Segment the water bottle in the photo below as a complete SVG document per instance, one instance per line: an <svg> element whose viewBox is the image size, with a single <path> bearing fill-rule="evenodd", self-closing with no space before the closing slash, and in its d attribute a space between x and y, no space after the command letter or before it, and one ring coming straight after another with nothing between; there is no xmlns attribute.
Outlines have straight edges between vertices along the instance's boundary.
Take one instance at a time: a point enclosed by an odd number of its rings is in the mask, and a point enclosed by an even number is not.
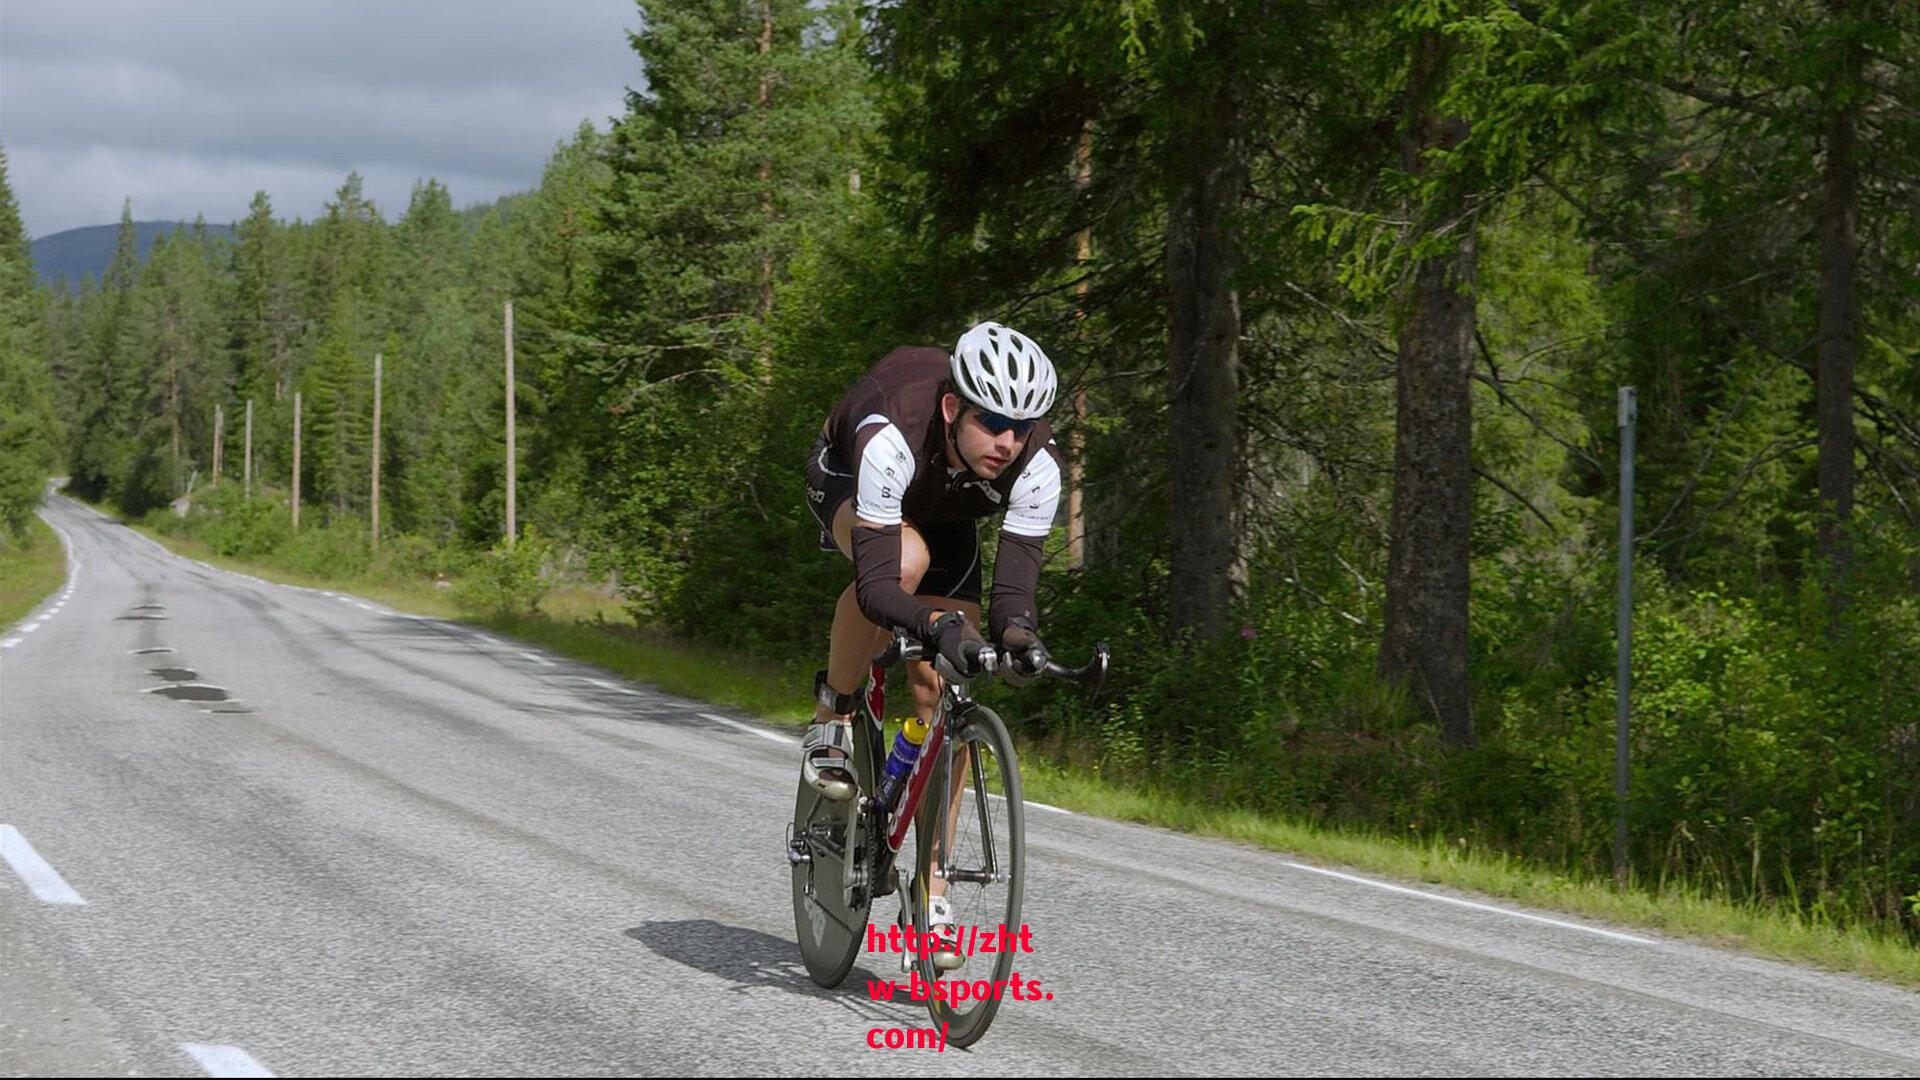
<svg viewBox="0 0 1920 1080"><path fill-rule="evenodd" d="M884 766L878 794L881 805L890 811L895 809L929 730L927 723L916 714L903 719L903 728L896 736L893 748Z"/></svg>

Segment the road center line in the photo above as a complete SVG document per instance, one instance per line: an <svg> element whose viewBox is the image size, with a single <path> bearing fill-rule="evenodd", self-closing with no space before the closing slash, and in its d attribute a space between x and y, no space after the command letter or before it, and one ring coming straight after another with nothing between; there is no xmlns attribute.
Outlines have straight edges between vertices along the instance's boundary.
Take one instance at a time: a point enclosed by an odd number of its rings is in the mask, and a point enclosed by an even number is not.
<svg viewBox="0 0 1920 1080"><path fill-rule="evenodd" d="M1588 933L1626 942L1647 945L1658 944L1652 940L1578 924L1395 885L1309 865L1288 861L1284 865L1303 871L1319 874L1402 894L1415 896L1472 909L1494 913Z"/></svg>
<svg viewBox="0 0 1920 1080"><path fill-rule="evenodd" d="M85 901L37 852L13 825L0 825L0 854L42 902L83 906Z"/></svg>
<svg viewBox="0 0 1920 1080"><path fill-rule="evenodd" d="M179 1048L189 1055L212 1077L273 1077L276 1076L240 1048L228 1045L182 1043Z"/></svg>

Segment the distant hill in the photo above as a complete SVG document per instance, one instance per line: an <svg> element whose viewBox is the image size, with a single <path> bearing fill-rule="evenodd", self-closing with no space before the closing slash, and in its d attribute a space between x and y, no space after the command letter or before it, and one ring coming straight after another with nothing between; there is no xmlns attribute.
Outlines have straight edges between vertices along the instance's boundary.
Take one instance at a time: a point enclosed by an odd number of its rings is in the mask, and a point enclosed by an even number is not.
<svg viewBox="0 0 1920 1080"><path fill-rule="evenodd" d="M118 224L76 228L34 239L30 243L31 253L40 282L54 284L64 275L71 289L77 291L85 276L101 277L111 263L117 239ZM138 221L134 223L138 251L143 262L149 254L156 239L177 229L191 229L191 223L168 221ZM231 240L232 225L207 224L209 235Z"/></svg>

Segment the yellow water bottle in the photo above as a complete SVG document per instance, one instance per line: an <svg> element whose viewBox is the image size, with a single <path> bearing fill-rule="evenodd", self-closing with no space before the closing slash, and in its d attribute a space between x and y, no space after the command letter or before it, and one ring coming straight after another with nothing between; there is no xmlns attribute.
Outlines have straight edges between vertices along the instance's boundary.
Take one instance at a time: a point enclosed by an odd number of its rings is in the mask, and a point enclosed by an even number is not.
<svg viewBox="0 0 1920 1080"><path fill-rule="evenodd" d="M927 722L915 714L902 719L902 729L896 736L893 748L884 766L878 794L881 805L890 811L895 808L929 730Z"/></svg>

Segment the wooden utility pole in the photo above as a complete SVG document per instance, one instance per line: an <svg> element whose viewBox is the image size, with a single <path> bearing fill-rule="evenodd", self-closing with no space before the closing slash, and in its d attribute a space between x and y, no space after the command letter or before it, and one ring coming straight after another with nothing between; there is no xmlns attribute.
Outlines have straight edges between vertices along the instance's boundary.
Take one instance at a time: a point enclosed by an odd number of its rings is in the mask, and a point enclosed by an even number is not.
<svg viewBox="0 0 1920 1080"><path fill-rule="evenodd" d="M293 461L291 505L292 509L292 526L295 530L299 527L301 483L301 393L296 390L294 394Z"/></svg>
<svg viewBox="0 0 1920 1080"><path fill-rule="evenodd" d="M182 435L179 396L178 357L169 349L168 364L169 389L168 394L168 411L171 433L171 462L175 477L180 464Z"/></svg>
<svg viewBox="0 0 1920 1080"><path fill-rule="evenodd" d="M517 532L516 501L516 436L515 432L516 392L514 357L513 306L510 299L505 302L505 349L506 359L505 382L506 446L506 545L513 547Z"/></svg>
<svg viewBox="0 0 1920 1080"><path fill-rule="evenodd" d="M382 355L377 352L375 363L375 387L372 444L371 514L372 550L377 554L379 546L380 473L381 443L381 401Z"/></svg>
<svg viewBox="0 0 1920 1080"><path fill-rule="evenodd" d="M249 501L251 496L251 469L252 461L251 442L253 427L253 400L249 397L247 404L245 422L244 449L245 459L243 465L244 489L244 497Z"/></svg>
<svg viewBox="0 0 1920 1080"><path fill-rule="evenodd" d="M223 436L223 407L216 403L216 409L214 421L214 436L212 478L211 483L217 485L221 476Z"/></svg>

